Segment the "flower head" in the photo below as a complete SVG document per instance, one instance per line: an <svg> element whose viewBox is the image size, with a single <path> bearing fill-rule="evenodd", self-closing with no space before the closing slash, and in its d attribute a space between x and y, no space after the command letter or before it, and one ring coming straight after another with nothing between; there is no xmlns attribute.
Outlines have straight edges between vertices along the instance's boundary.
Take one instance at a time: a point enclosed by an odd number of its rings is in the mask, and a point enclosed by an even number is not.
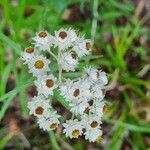
<svg viewBox="0 0 150 150"><path fill-rule="evenodd" d="M60 123L58 119L60 116L55 112L57 111L48 111L45 115L38 119L38 123L40 128L47 131L54 130L58 127L59 123Z"/></svg>
<svg viewBox="0 0 150 150"><path fill-rule="evenodd" d="M25 63L28 63L35 55L35 50L36 52L35 48L30 46L30 47L25 48L24 52L21 53L21 57L23 61L24 59Z"/></svg>
<svg viewBox="0 0 150 150"><path fill-rule="evenodd" d="M32 101L28 102L28 107L30 111L30 115L33 114L35 116L40 117L43 116L46 112L47 114L47 112L51 107L46 99L43 98L45 97L39 96L32 98Z"/></svg>
<svg viewBox="0 0 150 150"><path fill-rule="evenodd" d="M39 49L39 50L48 51L49 51L51 46L52 46L53 42L52 35L51 37L47 31L42 31L37 33L36 34L36 35L33 39L35 47Z"/></svg>
<svg viewBox="0 0 150 150"><path fill-rule="evenodd" d="M84 128L81 122L76 119L74 120L67 120L66 123L63 124L63 125L65 129L62 131L67 134L66 135L66 136L72 138L78 138L81 134L82 136L82 131L83 133L82 129Z"/></svg>
<svg viewBox="0 0 150 150"><path fill-rule="evenodd" d="M37 86L37 90L39 91L39 94L41 94L45 96L46 97L50 96L48 95L53 95L53 90L58 86L56 82L57 82L57 78L56 78L52 75L44 75L43 77L38 79L38 80L35 81L35 85Z"/></svg>
<svg viewBox="0 0 150 150"><path fill-rule="evenodd" d="M88 67L90 68L85 68L84 73L85 71L86 76L88 77L91 82L96 82L100 84L102 86L106 85L108 82L107 78L106 73L100 70L95 69L97 68Z"/></svg>
<svg viewBox="0 0 150 150"><path fill-rule="evenodd" d="M73 52L65 52L59 56L58 59L58 63L62 68L64 70L68 72L71 71L75 71L75 68L78 64L78 59L75 53Z"/></svg>
<svg viewBox="0 0 150 150"><path fill-rule="evenodd" d="M40 128L46 131L50 131L56 129L60 123L59 119L60 117L55 110L52 104L53 98L59 97L59 102L68 106L69 111L72 113L72 117L64 123L62 124L64 128L63 132L65 133L67 137L73 138L77 138L82 135L85 135L85 139L89 140L91 142L101 140L102 131L101 130L101 122L103 115L106 110L104 100L103 102L104 94L103 90L108 81L105 72L92 67L85 68L84 72L80 77L71 79L65 77L70 74L67 72L73 72L79 69L80 74L81 70L80 66L78 66L80 58L83 56L90 55L92 51L93 42L89 39L85 39L85 36L79 36L76 31L70 28L68 29L61 28L60 30L54 32L54 36L50 35L47 31L41 31L37 33L35 37L33 37L33 47L28 47L22 52L21 56L24 61L28 66L29 72L33 74L35 80L34 81L38 94L38 96L33 97L31 101L28 103L29 113L37 117L38 119L38 124ZM54 95L54 91L58 90L60 91L60 95ZM76 72L78 76L78 72Z"/></svg>
<svg viewBox="0 0 150 150"><path fill-rule="evenodd" d="M48 66L50 62L49 60L42 56L39 56L37 55L31 59L28 63L29 68L29 72L33 74L33 76L40 76L44 75L49 71L49 67Z"/></svg>
<svg viewBox="0 0 150 150"><path fill-rule="evenodd" d="M54 45L60 49L60 50L64 50L72 46L74 41L78 38L77 37L75 30L71 29L72 28L68 29L65 29L61 28L60 30L56 31L55 32L54 41Z"/></svg>
<svg viewBox="0 0 150 150"><path fill-rule="evenodd" d="M93 44L91 40L87 39L85 40L82 36L82 39L81 37L79 41L78 39L76 43L73 47L73 50L77 53L79 57L83 57L82 56L91 54L92 46Z"/></svg>

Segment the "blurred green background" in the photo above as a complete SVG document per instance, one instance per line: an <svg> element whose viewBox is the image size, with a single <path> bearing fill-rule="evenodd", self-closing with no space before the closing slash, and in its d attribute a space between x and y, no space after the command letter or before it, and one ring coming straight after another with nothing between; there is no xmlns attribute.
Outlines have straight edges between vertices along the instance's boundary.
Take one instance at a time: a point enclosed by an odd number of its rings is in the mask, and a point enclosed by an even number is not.
<svg viewBox="0 0 150 150"><path fill-rule="evenodd" d="M142 0L0 0L0 149L11 150L21 149L48 150L100 150L150 150L150 61L150 0ZM81 34L85 34L86 38L91 38L95 41L93 53L91 57L84 57L78 67L76 72L65 74L67 76L73 78L79 75L81 70L88 64L103 69L107 73L109 80L109 84L106 90L106 97L109 107L109 111L105 114L102 129L104 133L103 140L99 143L89 143L82 137L72 140L65 137L62 133L61 127L55 132L45 133L37 126L35 118L28 115L27 101L36 94L36 89L34 88L31 76L27 72L27 67L23 65L20 59L20 54L25 47L29 46L35 33L41 30L47 30L52 34L61 27L66 28L70 27L75 29ZM59 96L56 96L55 106L63 115L67 114L64 103ZM62 103L60 105L58 101Z"/></svg>

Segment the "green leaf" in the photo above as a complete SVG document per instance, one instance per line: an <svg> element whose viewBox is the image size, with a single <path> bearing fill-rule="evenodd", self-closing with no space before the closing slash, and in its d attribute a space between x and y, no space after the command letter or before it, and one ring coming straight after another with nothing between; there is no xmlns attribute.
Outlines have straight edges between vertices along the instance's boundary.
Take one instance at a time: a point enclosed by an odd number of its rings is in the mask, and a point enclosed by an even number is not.
<svg viewBox="0 0 150 150"><path fill-rule="evenodd" d="M13 41L8 37L1 32L0 33L0 39L6 43L13 49L16 54L20 55L21 51L21 47Z"/></svg>
<svg viewBox="0 0 150 150"><path fill-rule="evenodd" d="M13 134L9 134L7 135L2 139L0 141L0 149L4 149L6 145L13 136Z"/></svg>
<svg viewBox="0 0 150 150"><path fill-rule="evenodd" d="M16 95L16 93L14 93L11 95L10 96L8 99L4 101L2 107L0 111L0 121L4 116L6 111L10 105Z"/></svg>
<svg viewBox="0 0 150 150"><path fill-rule="evenodd" d="M1 80L1 85L0 83L1 87L0 94L1 96L5 94L5 91L8 78L12 68L12 63L9 63L5 68L3 72Z"/></svg>
<svg viewBox="0 0 150 150"><path fill-rule="evenodd" d="M132 131L146 133L150 133L150 126L148 125L139 125L127 123L124 122L111 119L105 121L111 124L125 128Z"/></svg>
<svg viewBox="0 0 150 150"><path fill-rule="evenodd" d="M121 127L123 126L117 126L119 125L115 124L115 128L112 139L111 143L108 148L108 150L119 150L121 146L123 139L125 135L125 128ZM120 121L124 122L126 118L127 111L125 110L122 114L120 118L119 117L119 121Z"/></svg>
<svg viewBox="0 0 150 150"><path fill-rule="evenodd" d="M56 137L53 131L51 131L47 134L49 134L50 142L51 142L51 146L53 150L60 150L60 148L57 142Z"/></svg>
<svg viewBox="0 0 150 150"><path fill-rule="evenodd" d="M17 94L19 90L23 88L23 89L28 87L32 85L34 83L32 82L34 81L31 80L27 81L26 85L25 83L21 83L23 84L19 86L21 87L17 87L4 95L0 97L0 101L4 101L5 100L12 95Z"/></svg>

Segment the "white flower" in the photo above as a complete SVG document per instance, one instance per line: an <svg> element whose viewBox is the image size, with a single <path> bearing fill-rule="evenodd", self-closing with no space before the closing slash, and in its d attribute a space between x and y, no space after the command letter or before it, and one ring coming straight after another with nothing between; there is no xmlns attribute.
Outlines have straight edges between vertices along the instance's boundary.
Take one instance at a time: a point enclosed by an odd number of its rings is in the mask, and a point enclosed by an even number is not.
<svg viewBox="0 0 150 150"><path fill-rule="evenodd" d="M87 39L83 39L83 36L79 41L78 39L76 43L73 47L73 51L75 51L78 55L79 57L83 57L82 56L91 54L91 49L93 44L91 40Z"/></svg>
<svg viewBox="0 0 150 150"><path fill-rule="evenodd" d="M102 90L103 87L100 85L102 84L96 83L90 86L91 95L91 98L89 99L99 99L100 100L104 98L104 96Z"/></svg>
<svg viewBox="0 0 150 150"><path fill-rule="evenodd" d="M30 46L30 47L25 48L24 52L21 53L21 57L23 61L24 59L25 63L28 63L35 55L35 48L34 48Z"/></svg>
<svg viewBox="0 0 150 150"><path fill-rule="evenodd" d="M87 140L89 140L89 142L94 142L98 140L102 135L102 130L99 128L94 129L90 128L85 130L87 131L84 133L86 141Z"/></svg>
<svg viewBox="0 0 150 150"><path fill-rule="evenodd" d="M59 64L62 68L64 70L68 72L71 71L75 71L75 67L79 64L78 63L77 55L73 52L69 53L71 52L64 52L64 53L59 56L61 57L58 57L58 66Z"/></svg>
<svg viewBox="0 0 150 150"><path fill-rule="evenodd" d="M103 116L105 104L104 101L97 100L96 99L91 107L90 105L90 112L91 112L95 114L101 118Z"/></svg>
<svg viewBox="0 0 150 150"><path fill-rule="evenodd" d="M98 116L94 114L89 114L91 115L85 115L81 118L83 119L81 120L86 129L86 132L84 133L85 137L85 139L87 139L91 142L95 142L100 136L101 138L102 132L100 126L101 122L101 118Z"/></svg>
<svg viewBox="0 0 150 150"><path fill-rule="evenodd" d="M52 46L52 35L51 37L47 31L42 31L38 33L36 33L36 35L33 39L34 43L33 43L35 46L36 47L40 50L47 51L51 50L50 49L51 44Z"/></svg>
<svg viewBox="0 0 150 150"><path fill-rule="evenodd" d="M65 83L67 84L60 86L61 95L65 97L66 99L67 100L76 105L84 101L88 101L88 98L90 94L90 90L89 85L86 81L87 80L83 80L79 79L81 80L75 82L71 81L69 83L69 81Z"/></svg>
<svg viewBox="0 0 150 150"><path fill-rule="evenodd" d="M100 84L102 85L100 86L103 86L107 84L108 83L108 79L107 78L106 73L100 70L97 70L96 68L88 67L90 68L85 68L84 73L85 71L86 76L88 77L91 82L96 82Z"/></svg>
<svg viewBox="0 0 150 150"><path fill-rule="evenodd" d="M61 28L60 30L56 31L55 30L54 44L56 48L58 45L58 49L60 50L64 50L68 48L69 47L71 47L77 38L77 34L76 34L75 30L71 29L72 28L68 29L65 29Z"/></svg>
<svg viewBox="0 0 150 150"><path fill-rule="evenodd" d="M60 116L55 112L57 111L48 111L45 115L38 119L38 123L40 128L47 131L54 130L58 127L59 123L60 123L58 119Z"/></svg>
<svg viewBox="0 0 150 150"><path fill-rule="evenodd" d="M84 101L80 103L75 105L76 104L72 104L71 107L70 111L75 114L78 115L79 114L83 114L88 107L89 109L89 105L88 102Z"/></svg>
<svg viewBox="0 0 150 150"><path fill-rule="evenodd" d="M50 62L49 60L42 56L37 56L33 57L28 63L29 71L31 74L32 72L34 76L41 76L45 74L46 74L47 71L49 71L49 67L48 66Z"/></svg>
<svg viewBox="0 0 150 150"><path fill-rule="evenodd" d="M99 116L95 114L92 114L88 115L86 114L82 116L82 122L86 128L99 128L101 123L103 123L101 121L101 117L99 117Z"/></svg>
<svg viewBox="0 0 150 150"><path fill-rule="evenodd" d="M66 120L66 123L63 123L63 125L65 129L64 128L63 132L66 133L66 137L74 138L78 138L81 134L82 136L83 131L82 131L84 127L83 126L81 122L76 119L74 120Z"/></svg>
<svg viewBox="0 0 150 150"><path fill-rule="evenodd" d="M42 96L38 96L33 98L32 97L32 101L28 102L28 107L30 111L29 113L30 115L33 114L35 116L40 117L44 115L49 109L50 107L51 109L51 107L46 99L45 100Z"/></svg>
<svg viewBox="0 0 150 150"><path fill-rule="evenodd" d="M83 75L80 77L72 79L65 78L65 75L61 72L68 72L75 71L79 63L79 58L91 54L92 51L93 41L82 36L77 35L76 31L70 28L68 29L61 28L60 30L54 32L54 36L50 35L47 31L42 31L36 34L33 38L33 42L34 46L26 48L22 53L21 56L24 61L24 63L28 65L29 71L35 77L34 83L37 88L38 96L33 97L32 101L28 102L29 114L37 117L37 121L40 128L46 131L50 131L56 129L60 123L59 118L62 116L59 116L52 106L51 99L57 87L60 91L61 98L66 100L69 106L69 110L72 114L71 119L62 124L64 128L63 132L65 133L67 137L73 138L77 138L83 134L85 135L85 139L88 139L91 143L101 139L102 132L101 129L101 122L103 115L107 109L104 101L103 100L104 96L103 91L108 81L105 72L94 68L93 67L85 68ZM55 59L48 60L48 51L51 56L55 58ZM53 46L54 53L50 51ZM58 80L56 76L59 76L59 82ZM54 60L52 64L49 63Z"/></svg>
<svg viewBox="0 0 150 150"><path fill-rule="evenodd" d="M43 77L38 79L38 80L35 81L35 85L37 86L38 93L41 94L42 94L46 97L50 96L48 95L53 95L53 90L58 86L56 82L57 82L57 78L56 78L52 75L48 75L47 77L46 75L44 76Z"/></svg>

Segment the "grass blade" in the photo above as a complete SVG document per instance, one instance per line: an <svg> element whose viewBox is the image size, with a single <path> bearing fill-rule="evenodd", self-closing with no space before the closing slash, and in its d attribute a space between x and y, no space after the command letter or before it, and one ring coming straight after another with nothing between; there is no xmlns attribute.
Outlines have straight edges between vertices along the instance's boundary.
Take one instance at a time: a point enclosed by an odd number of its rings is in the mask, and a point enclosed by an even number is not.
<svg viewBox="0 0 150 150"><path fill-rule="evenodd" d="M57 142L56 137L53 131L50 131L49 134L49 136L51 144L53 150L60 150L59 146Z"/></svg>

